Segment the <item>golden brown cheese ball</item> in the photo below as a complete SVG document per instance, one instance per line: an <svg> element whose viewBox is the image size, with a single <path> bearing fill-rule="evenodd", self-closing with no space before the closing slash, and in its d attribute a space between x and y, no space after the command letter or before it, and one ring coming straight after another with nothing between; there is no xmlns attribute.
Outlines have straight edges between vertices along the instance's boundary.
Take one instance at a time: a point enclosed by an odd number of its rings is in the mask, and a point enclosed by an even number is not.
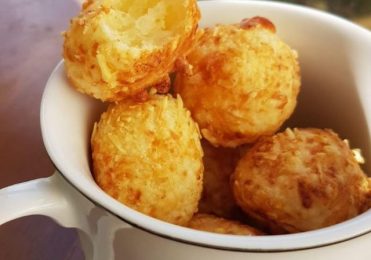
<svg viewBox="0 0 371 260"><path fill-rule="evenodd" d="M83 6L82 10L78 16L72 19L70 26L65 34L64 51L65 66L68 78L76 89L84 93L105 101L116 101L136 95L151 86L162 86L170 83L168 73L173 70L174 62L180 57L185 55L192 43L200 16L196 0L152 0L142 1L120 0L88 0Z"/></svg>
<svg viewBox="0 0 371 260"><path fill-rule="evenodd" d="M202 197L199 203L199 213L209 213L214 214L220 217L229 218L234 218L239 213L239 209L234 199L230 183L230 178L240 157L240 149L236 149L219 147L215 147L210 144L206 140L202 140L201 144L203 149L204 155L203 159L204 163L204 173Z"/></svg>
<svg viewBox="0 0 371 260"><path fill-rule="evenodd" d="M309 129L287 129L283 132L270 137L261 138L240 160L232 177L234 195L239 206L249 215L265 223L274 229L282 228L288 232L301 232L329 226L349 219L363 212L366 208L365 202L368 190L367 176L362 171L346 142L342 141L332 130Z"/></svg>
<svg viewBox="0 0 371 260"><path fill-rule="evenodd" d="M93 166L95 180L102 189L114 198L128 206L143 213L168 222L181 225L186 224L197 210L197 205L200 198L202 189L203 167L202 158L203 154L200 142L200 136L197 126L191 118L189 112L184 107L180 97L176 99L169 96L153 96L144 103L124 102L110 105L107 111L103 113L99 121L94 128L91 140Z"/></svg>
<svg viewBox="0 0 371 260"><path fill-rule="evenodd" d="M215 146L235 147L241 144L254 142L259 136L273 134L292 113L296 105L296 101L300 86L300 74L296 51L293 50L276 35L274 25L265 18L257 17L250 19L244 20L238 25L218 25L212 28L207 28L200 37L197 44L187 57L188 66L176 75L175 89L182 97L186 107L190 110L194 119L199 125L202 135Z"/></svg>
<svg viewBox="0 0 371 260"><path fill-rule="evenodd" d="M368 177L368 188L369 190L367 196L367 200L366 209L371 209L371 177Z"/></svg>
<svg viewBox="0 0 371 260"><path fill-rule="evenodd" d="M188 225L190 228L209 232L225 234L240 235L254 236L258 235L262 235L264 233L250 226L241 223L237 221L234 221L218 217L208 214L199 214L195 215L191 220Z"/></svg>

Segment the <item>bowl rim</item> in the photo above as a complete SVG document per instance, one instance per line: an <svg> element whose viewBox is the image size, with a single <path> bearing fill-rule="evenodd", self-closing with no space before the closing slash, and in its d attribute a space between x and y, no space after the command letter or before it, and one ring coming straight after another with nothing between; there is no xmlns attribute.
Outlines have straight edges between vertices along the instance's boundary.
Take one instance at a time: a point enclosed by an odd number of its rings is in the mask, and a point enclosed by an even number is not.
<svg viewBox="0 0 371 260"><path fill-rule="evenodd" d="M64 72L63 68L64 62L60 61L51 74L47 82L42 98L40 110L40 120L43 142L49 156L55 167L61 174L65 180L73 186L76 190L93 203L106 210L123 221L143 230L159 236L183 243L216 249L232 251L257 252L280 252L295 251L321 247L339 243L370 233L371 233L371 210L347 221L328 227L316 230L293 234L249 237L243 236L219 234L206 232L195 230L165 222L148 216L134 210L120 203L102 191L91 187L91 183L79 177L79 173L68 168L55 151L48 137L48 125L46 117L46 113L48 105L48 94L51 90L56 76ZM282 3L267 1L219 0L217 1L204 1L198 3L200 7L205 8L211 5L225 5L266 6L289 9L304 13L309 13L339 24L358 33L364 34L367 32L371 43L371 33L366 29L352 23L340 17L307 7L300 6L295 4Z"/></svg>

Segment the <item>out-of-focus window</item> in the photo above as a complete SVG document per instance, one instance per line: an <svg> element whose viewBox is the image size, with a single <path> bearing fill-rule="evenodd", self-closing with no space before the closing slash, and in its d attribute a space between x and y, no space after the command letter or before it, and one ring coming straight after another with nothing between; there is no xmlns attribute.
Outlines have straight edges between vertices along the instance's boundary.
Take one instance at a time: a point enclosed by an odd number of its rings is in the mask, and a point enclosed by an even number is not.
<svg viewBox="0 0 371 260"><path fill-rule="evenodd" d="M299 4L308 6L323 10L342 16L370 29L371 29L371 0L280 0L280 2L287 2Z"/></svg>

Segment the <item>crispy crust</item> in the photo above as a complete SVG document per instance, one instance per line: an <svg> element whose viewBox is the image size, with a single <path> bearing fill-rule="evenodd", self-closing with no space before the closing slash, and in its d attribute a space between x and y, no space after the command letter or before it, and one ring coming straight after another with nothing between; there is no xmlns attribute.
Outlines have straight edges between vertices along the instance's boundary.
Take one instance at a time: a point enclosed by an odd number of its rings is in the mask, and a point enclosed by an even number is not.
<svg viewBox="0 0 371 260"><path fill-rule="evenodd" d="M264 233L256 229L245 224L243 224L237 221L234 221L218 217L208 214L196 214L191 220L188 225L188 227L199 230L210 232L225 234L240 235L255 236L259 235L263 235Z"/></svg>
<svg viewBox="0 0 371 260"><path fill-rule="evenodd" d="M202 189L203 167L202 158L203 154L200 142L200 136L197 126L190 117L190 113L184 108L180 96L177 100L169 96L150 96L148 100L142 103L128 102L121 102L110 105L107 111L103 113L99 122L95 125L91 140L94 177L98 185L106 192L114 198L128 206L143 213L162 220L176 224L182 225L186 224L197 210L198 202L200 198Z"/></svg>
<svg viewBox="0 0 371 260"><path fill-rule="evenodd" d="M369 190L367 194L367 199L365 207L365 210L371 209L371 177L368 177L368 188Z"/></svg>
<svg viewBox="0 0 371 260"><path fill-rule="evenodd" d="M64 57L67 76L74 87L81 92L105 101L117 101L133 96L154 85L162 85L169 82L168 73L173 70L175 61L185 55L193 43L200 14L195 0L169 1L147 1L144 5L142 1L91 0L85 3L80 14L71 20L70 27L64 35Z"/></svg>
<svg viewBox="0 0 371 260"><path fill-rule="evenodd" d="M201 144L204 152L204 176L202 196L199 205L199 213L209 213L221 217L230 219L235 218L239 211L239 209L234 199L230 183L230 177L234 171L236 165L241 156L240 149L225 148L219 147L217 148L213 146L205 140L202 140Z"/></svg>
<svg viewBox="0 0 371 260"><path fill-rule="evenodd" d="M191 112L193 117L199 125L203 136L215 146L235 147L241 144L254 142L259 136L273 134L292 113L296 105L296 100L300 86L300 72L296 52L279 39L269 24L265 18L256 18L242 29L239 25L219 25L212 28L206 28L199 38L197 45L187 57L189 67L176 75L175 89L182 97L186 106ZM242 24L247 24L245 19Z"/></svg>
<svg viewBox="0 0 371 260"><path fill-rule="evenodd" d="M343 141L331 130L312 129L290 129L271 137L262 138L253 146L239 162L232 178L233 190L236 201L247 214L277 229L281 228L289 232L298 232L316 229L335 224L356 216L365 210L365 199L369 191L367 178L356 161L348 145Z"/></svg>

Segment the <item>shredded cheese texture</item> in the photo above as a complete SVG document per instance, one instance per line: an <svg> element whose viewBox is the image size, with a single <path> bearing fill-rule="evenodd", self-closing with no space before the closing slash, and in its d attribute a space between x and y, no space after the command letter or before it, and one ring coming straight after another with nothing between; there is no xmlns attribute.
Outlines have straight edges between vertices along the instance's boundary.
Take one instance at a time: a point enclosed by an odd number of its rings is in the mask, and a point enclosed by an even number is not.
<svg viewBox="0 0 371 260"><path fill-rule="evenodd" d="M168 73L173 70L175 61L186 53L192 44L200 16L196 0L149 0L143 1L95 0L88 0L79 15L71 20L70 26L64 35L64 56L67 75L72 84L77 90L104 101L117 101L137 94L151 86L168 81Z"/></svg>
<svg viewBox="0 0 371 260"><path fill-rule="evenodd" d="M355 159L352 151L345 142L338 137L332 130L309 128L307 129L288 129L271 137L262 138L253 146L239 162L233 175L233 191L237 202L246 213L271 227L289 232L301 232L320 228L332 225L354 217L368 209L367 201L370 191L367 177Z"/></svg>
<svg viewBox="0 0 371 260"><path fill-rule="evenodd" d="M203 136L215 146L234 147L247 143L254 143L260 136L273 134L293 112L295 108L300 87L300 72L297 54L272 31L271 27L266 28L258 22L247 28L243 28L239 25L219 25L206 29L200 37L196 46L186 58L190 65L176 75L175 89L182 97L186 106L191 112L195 120L199 125Z"/></svg>
<svg viewBox="0 0 371 260"><path fill-rule="evenodd" d="M190 116L189 112L184 107L180 97L175 99L170 96L151 96L149 100L141 103L129 102L121 102L110 105L107 111L103 113L99 122L95 125L91 140L92 155L95 180L102 189L114 198L126 205L147 215L172 223L182 225L186 224L197 210L197 205L201 195L203 174L203 166L202 159L203 153L200 142L200 136L197 126Z"/></svg>

